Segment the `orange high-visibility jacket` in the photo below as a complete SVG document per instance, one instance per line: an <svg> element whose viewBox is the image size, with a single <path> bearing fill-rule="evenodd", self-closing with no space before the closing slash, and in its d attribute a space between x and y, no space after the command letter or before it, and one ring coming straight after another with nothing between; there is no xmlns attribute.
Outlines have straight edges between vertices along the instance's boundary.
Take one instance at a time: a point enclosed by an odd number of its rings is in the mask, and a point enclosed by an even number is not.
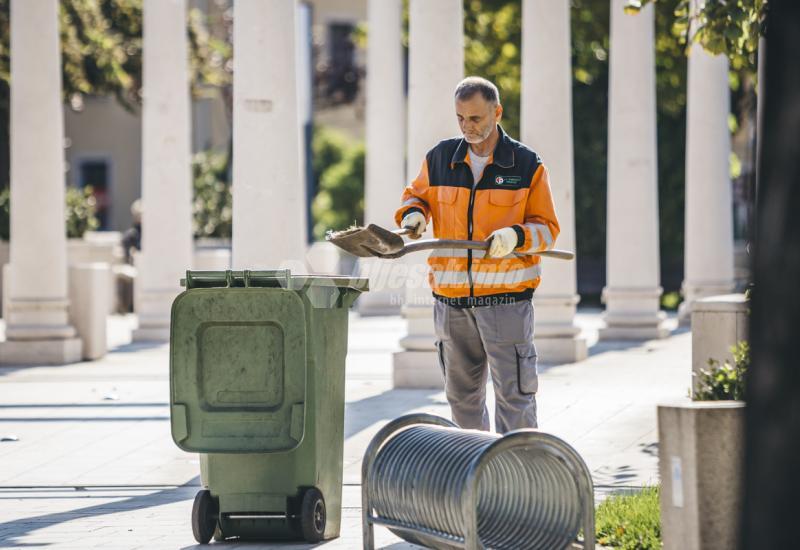
<svg viewBox="0 0 800 550"><path fill-rule="evenodd" d="M486 258L483 251L446 249L433 251L428 258L430 284L436 298L457 307L503 303L510 299L525 299L531 297L541 278L541 257L523 254L552 248L559 233L559 226L552 199L547 170L536 153L511 138L498 126L500 139L475 187L469 157L469 144L461 138L445 139L428 152L418 175L402 194L402 204L395 214L395 220L399 227L404 216L414 211L422 212L428 221L432 221L435 238L470 240L486 240L493 231L505 227L514 227L518 237L517 249L505 258Z"/></svg>

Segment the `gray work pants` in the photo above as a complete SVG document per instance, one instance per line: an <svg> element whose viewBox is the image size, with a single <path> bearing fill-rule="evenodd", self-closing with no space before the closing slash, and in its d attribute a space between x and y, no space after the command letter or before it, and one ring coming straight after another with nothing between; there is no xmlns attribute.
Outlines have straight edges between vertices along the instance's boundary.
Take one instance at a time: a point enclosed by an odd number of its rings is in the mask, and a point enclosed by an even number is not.
<svg viewBox="0 0 800 550"><path fill-rule="evenodd" d="M450 404L454 422L463 428L490 430L488 414L485 403L488 366L491 370L496 402L495 416L496 432L502 433L521 428L537 428L537 420L535 394L538 388L537 355L533 340L533 307L530 300L522 300L512 304L482 306L471 308L457 308L435 301L434 318L439 364L445 378L445 393Z"/></svg>

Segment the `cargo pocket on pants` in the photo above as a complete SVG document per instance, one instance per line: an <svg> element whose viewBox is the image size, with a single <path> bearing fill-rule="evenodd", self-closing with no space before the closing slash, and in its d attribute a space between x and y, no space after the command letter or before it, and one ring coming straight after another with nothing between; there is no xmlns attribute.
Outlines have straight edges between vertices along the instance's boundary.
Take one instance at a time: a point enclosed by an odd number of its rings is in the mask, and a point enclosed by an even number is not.
<svg viewBox="0 0 800 550"><path fill-rule="evenodd" d="M444 380L446 377L445 371L444 348L444 343L440 340L436 340L435 344L437 351L438 361L441 373Z"/></svg>
<svg viewBox="0 0 800 550"><path fill-rule="evenodd" d="M524 344L515 344L516 352L518 389L521 394L526 395L531 395L536 393L538 389L538 380L537 363L538 357L534 343L526 343Z"/></svg>

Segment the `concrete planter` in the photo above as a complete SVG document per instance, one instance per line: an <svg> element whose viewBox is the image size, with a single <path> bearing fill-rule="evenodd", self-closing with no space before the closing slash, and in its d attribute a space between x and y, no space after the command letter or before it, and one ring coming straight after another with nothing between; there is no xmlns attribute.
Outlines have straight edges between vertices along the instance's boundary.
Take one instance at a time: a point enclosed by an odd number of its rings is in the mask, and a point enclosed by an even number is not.
<svg viewBox="0 0 800 550"><path fill-rule="evenodd" d="M661 482L661 518L664 550L727 550L737 547L738 521L742 498L741 472L743 459L745 403L736 401L718 401L714 402L692 402L674 405L659 405L658 410L659 448L659 470Z"/></svg>
<svg viewBox="0 0 800 550"><path fill-rule="evenodd" d="M715 359L722 362L726 360L733 364L733 359L730 348L740 341L748 339L749 321L748 309L750 304L745 298L745 294L731 294L710 297L699 300L693 304L691 316L692 336L692 372L696 374L702 369L707 368L709 359ZM695 389L695 380L692 384Z"/></svg>

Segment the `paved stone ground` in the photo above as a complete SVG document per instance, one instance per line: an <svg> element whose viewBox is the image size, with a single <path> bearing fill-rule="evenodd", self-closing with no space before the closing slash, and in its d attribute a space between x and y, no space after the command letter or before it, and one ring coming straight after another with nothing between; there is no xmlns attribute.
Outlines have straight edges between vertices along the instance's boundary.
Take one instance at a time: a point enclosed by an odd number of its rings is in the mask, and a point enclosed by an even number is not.
<svg viewBox="0 0 800 550"><path fill-rule="evenodd" d="M0 368L0 438L18 440L0 442L0 548L203 548L194 544L190 523L191 502L198 488L198 457L179 451L170 438L168 416L168 346L130 345L131 318L114 316L109 322L112 351L103 361L60 367ZM578 319L590 343L590 358L584 363L541 367L539 406L541 428L563 437L577 448L592 469L598 499L615 490L657 482L656 403L685 399L690 380L690 333L676 330L667 340L642 343L595 343L601 315L596 311L582 311ZM391 390L391 357L404 326L400 317L362 318L352 315L347 367L343 527L341 538L317 546L327 549L360 549L360 459L371 437L386 421L414 410L448 416L448 407L441 391ZM398 550L417 548L376 527L377 547ZM214 543L225 548L311 548L303 544Z"/></svg>

